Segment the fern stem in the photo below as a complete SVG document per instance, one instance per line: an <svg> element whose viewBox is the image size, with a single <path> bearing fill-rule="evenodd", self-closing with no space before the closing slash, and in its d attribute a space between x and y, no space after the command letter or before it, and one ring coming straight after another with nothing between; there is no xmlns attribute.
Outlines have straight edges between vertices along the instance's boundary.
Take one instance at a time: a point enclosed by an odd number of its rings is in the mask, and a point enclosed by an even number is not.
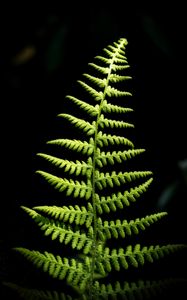
<svg viewBox="0 0 187 300"><path fill-rule="evenodd" d="M92 187L92 195L93 215L94 215L93 220L93 244L91 254L92 252L92 256L91 271L90 269L91 275L90 279L89 296L89 300L93 299L93 295L94 275L94 271L96 263L97 255L98 239L97 234L98 236L98 227L97 225L98 221L96 205L95 197L96 191L95 193L96 187L96 161L98 153L97 148L98 130L98 126L100 121L100 117L102 112L103 105L107 93L107 89L109 85L109 79L112 72L112 67L115 61L116 56L119 50L123 47L124 41L122 40L118 46L118 48L114 54L111 60L104 89L103 94L102 100L101 100L97 117L95 125L94 146L93 156Z"/></svg>

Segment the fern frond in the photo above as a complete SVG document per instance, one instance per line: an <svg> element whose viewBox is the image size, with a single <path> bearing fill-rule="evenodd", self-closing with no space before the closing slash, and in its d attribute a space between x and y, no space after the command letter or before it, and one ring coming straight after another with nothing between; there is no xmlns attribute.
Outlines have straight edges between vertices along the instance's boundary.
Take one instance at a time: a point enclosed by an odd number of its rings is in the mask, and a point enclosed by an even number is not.
<svg viewBox="0 0 187 300"><path fill-rule="evenodd" d="M118 219L119 220L113 221L104 221L103 222L101 218L98 219L99 227L99 231L103 236L103 233L106 239L115 238L117 239L119 237L125 238L126 235L138 234L139 233L139 229L144 230L152 224L154 223L163 217L167 215L167 213L165 212L159 212L161 213L157 213L143 217L140 219L138 218L134 220L129 221L125 220L122 221Z"/></svg>
<svg viewBox="0 0 187 300"><path fill-rule="evenodd" d="M15 290L20 296L22 298L26 300L73 300L73 298L71 296L58 291L41 290L37 289L26 288L16 284L10 283L6 283L3 285L5 285L13 290Z"/></svg>
<svg viewBox="0 0 187 300"><path fill-rule="evenodd" d="M181 284L182 285L186 286L187 280L182 278L167 278L160 280L139 280L136 282L126 282L121 283L117 281L112 284L110 282L109 284L99 283L99 281L95 281L93 289L94 291L93 300L103 299L101 300L111 299L118 300L116 299L132 300L153 299L157 299L164 291L168 292L167 291L174 287L180 288ZM26 288L19 285L7 282L4 282L3 285L16 291L20 296L22 298L26 300L86 300L86 298L76 297L73 298L69 295L56 291L43 290Z"/></svg>
<svg viewBox="0 0 187 300"><path fill-rule="evenodd" d="M103 74L108 74L110 70L108 67L102 67L94 63L89 63L89 66L93 67L94 69Z"/></svg>
<svg viewBox="0 0 187 300"><path fill-rule="evenodd" d="M142 184L133 188L130 188L129 192L127 189L124 193L119 192L116 194L114 193L110 196L105 196L107 197L101 196L100 198L99 194L96 194L96 207L99 214L101 214L104 212L108 213L111 211L109 210L116 211L118 207L119 209L123 209L124 205L126 206L130 206L130 202L134 202L140 197L142 193L146 192L148 188L153 180L153 178L150 178Z"/></svg>
<svg viewBox="0 0 187 300"><path fill-rule="evenodd" d="M72 101L76 104L82 109L90 115L93 116L93 117L98 115L99 107L98 105L94 106L89 104L84 101L80 100L77 98L73 96L67 95L69 96L66 96L67 99Z"/></svg>
<svg viewBox="0 0 187 300"><path fill-rule="evenodd" d="M129 182L131 182L140 178L146 177L147 176L152 175L152 172L150 171L143 171L125 172L124 173L122 172L117 173L114 171L111 172L113 173L105 173L97 171L96 172L96 186L101 190L109 186L112 187L116 185L116 186L120 186L122 184Z"/></svg>
<svg viewBox="0 0 187 300"><path fill-rule="evenodd" d="M91 197L92 189L91 182L87 181L87 183L86 183L83 181L79 182L81 181L75 180L75 181L71 179L69 180L65 178L63 179L59 177L53 175L49 173L42 171L37 171L35 172L39 174L43 177L53 186L60 192L65 191L66 191L66 195L69 196L72 194L74 197L78 197L87 199L87 200Z"/></svg>
<svg viewBox="0 0 187 300"><path fill-rule="evenodd" d="M121 91L115 88L110 86L109 84L106 89L106 94L110 97L121 97L128 96L132 96L132 93L124 91Z"/></svg>
<svg viewBox="0 0 187 300"><path fill-rule="evenodd" d="M105 54L107 54L108 57L113 58L113 59L115 63L115 59L120 59L125 61L124 63L128 62L127 61L127 57L124 54L120 53L118 52L120 51L115 51L118 49L114 47L109 45L108 48L104 48L103 50Z"/></svg>
<svg viewBox="0 0 187 300"><path fill-rule="evenodd" d="M166 212L155 213L139 218L131 219L131 217L119 219L118 214L109 213L125 207L136 201L148 188L152 181L152 172L137 170L127 164L134 158L146 150L135 148L131 140L121 134L115 135L116 131L128 131L128 128L134 128L133 124L126 122L122 115L132 111L131 108L120 105L118 97L130 97L132 93L123 88L123 82L132 78L126 74L121 73L130 67L125 56L127 39L120 39L105 48L103 54L96 56L96 63L90 63L92 73L83 73L84 80L78 80L79 87L78 91L83 91L83 98L67 95L66 99L72 104L67 106L67 112L57 115L65 119L64 123L73 128L72 136L76 137L78 131L84 136L83 140L62 138L48 141L52 149L55 145L61 147L56 155L37 153L54 167L52 172L66 174L57 176L41 170L36 172L59 192L61 192L68 204L62 203L60 207L54 206L36 206L32 209L24 206L21 207L33 220L43 232L43 236L47 236L53 241L60 242L61 253L66 245L70 246L69 258L47 252L41 252L24 248L14 248L38 268L42 270L55 279L64 280L78 295L76 300L118 299L118 297L128 300L143 299L160 289L163 281L159 282L141 281L121 284L117 281L114 285L106 283L113 278L113 273L108 277L110 272L133 267L141 267L147 262L153 262L172 252L183 249L184 245L169 245L141 246L136 242L134 246L126 244L124 248L112 249L112 244L107 240L124 238L128 235L138 234L165 216ZM32 290L30 295L26 289L19 293L28 300L68 300L75 299L62 293ZM74 108L78 108L79 118L74 115ZM115 163L118 168L120 163L120 169L115 170ZM68 159L72 153L74 158ZM64 151L63 147L69 151ZM81 201L81 205L77 201Z"/></svg>
<svg viewBox="0 0 187 300"><path fill-rule="evenodd" d="M123 54L117 53L116 56L117 58L126 59L128 58Z"/></svg>
<svg viewBox="0 0 187 300"><path fill-rule="evenodd" d="M108 48L112 50L114 52L112 53L116 53L122 55L123 55L124 58L125 53L124 48L125 50L123 43L124 43L124 39L121 44L121 41L119 44L115 42L113 45L108 45Z"/></svg>
<svg viewBox="0 0 187 300"><path fill-rule="evenodd" d="M48 273L51 276L60 280L65 279L66 279L67 283L73 286L78 286L81 290L81 287L86 284L85 283L88 279L89 275L88 271L90 267L88 260L85 261L85 263L80 262L75 259L62 258L58 255L53 255L53 254L46 251L43 253L38 252L40 251L31 250L25 249L27 248L23 248L19 247L21 248L16 248L14 249L20 253L38 268L42 268L44 272Z"/></svg>
<svg viewBox="0 0 187 300"><path fill-rule="evenodd" d="M132 266L137 268L140 265L144 265L146 261L151 263L158 259L163 257L167 254L172 253L182 248L184 248L184 245L177 244L175 245L170 245L159 246L159 245L147 247L146 246L141 248L140 244L136 244L133 249L132 245L127 246L125 250L122 248L117 249L113 249L111 250L107 247L103 250L103 254L100 262L98 263L102 263L105 271L108 272L113 268L117 271L119 271L122 267L128 270L129 266Z"/></svg>
<svg viewBox="0 0 187 300"><path fill-rule="evenodd" d="M109 57L113 57L114 56L114 52L113 52L106 48L103 49L103 50Z"/></svg>
<svg viewBox="0 0 187 300"><path fill-rule="evenodd" d="M73 231L68 226L64 224L59 221L47 218L36 212L35 210L24 207L23 208L32 218L45 233L45 237L50 235L52 240L58 239L60 243L62 243L69 244L71 241L71 245L74 250L75 247L78 251L82 249L84 254L88 254L90 252L92 245L93 241L91 237L87 237L86 233L81 233L80 230ZM92 229L91 227L90 227L89 228L90 233Z"/></svg>
<svg viewBox="0 0 187 300"><path fill-rule="evenodd" d="M44 213L56 219L57 220L65 222L69 222L70 224L74 222L77 225L84 225L88 228L92 223L93 219L93 212L90 212L94 209L91 207L91 211L82 206L75 205L75 207L71 206L67 207L67 206L60 207L54 206L37 206L33 208L33 209L42 213Z"/></svg>
<svg viewBox="0 0 187 300"><path fill-rule="evenodd" d="M84 76L99 87L102 88L104 88L106 84L107 81L106 78L101 79L101 78L96 77L89 74L84 73L83 76Z"/></svg>
<svg viewBox="0 0 187 300"><path fill-rule="evenodd" d="M93 138L90 138L90 139L89 143L85 141L65 139L59 139L48 141L47 144L49 144L63 146L71 150L78 151L76 152L81 152L82 154L90 156L93 153L94 149L94 143Z"/></svg>
<svg viewBox="0 0 187 300"><path fill-rule="evenodd" d="M80 80L78 80L78 82L83 88L85 90L95 99L93 100L100 101L103 99L103 93L101 91L99 92L95 89L91 87L91 86Z"/></svg>
<svg viewBox="0 0 187 300"><path fill-rule="evenodd" d="M109 65L113 63L113 62L118 63L124 64L127 63L127 60L123 58L122 60L122 58L114 57L114 56L113 54L112 58L107 58L103 56L96 56L95 58L100 60L105 63Z"/></svg>
<svg viewBox="0 0 187 300"><path fill-rule="evenodd" d="M124 76L116 74L110 74L109 79L109 81L113 83L117 83L123 81L125 81L131 79L133 78L130 76Z"/></svg>
<svg viewBox="0 0 187 300"><path fill-rule="evenodd" d="M132 148L134 148L134 144L128 139L124 137L120 136L112 135L104 133L101 131L99 131L98 134L97 138L97 142L100 147L111 145L121 145L128 146Z"/></svg>
<svg viewBox="0 0 187 300"><path fill-rule="evenodd" d="M120 58L128 59L125 56L125 46L127 45L127 41L124 40L126 39L121 40L120 38L119 43L114 42L113 45L108 45L107 48L104 48L104 52L106 50L110 51L110 53L106 52L110 57L110 55L113 56L114 54L118 57L122 57Z"/></svg>
<svg viewBox="0 0 187 300"><path fill-rule="evenodd" d="M99 120L99 126L102 128L106 127L109 128L107 127L114 128L134 128L134 125L133 124L122 121L112 120L107 118L106 119L102 113Z"/></svg>
<svg viewBox="0 0 187 300"><path fill-rule="evenodd" d="M89 160L90 164L86 163L83 161L79 162L81 161L76 160L76 162L66 160L52 156L47 154L41 153L37 153L37 155L45 159L51 163L51 164L56 166L60 168L63 168L65 172L69 172L69 174L82 175L87 175L88 179L91 175L91 170L92 168L91 159L89 156Z"/></svg>
<svg viewBox="0 0 187 300"><path fill-rule="evenodd" d="M130 68L130 65L124 65L112 64L112 69L114 72L118 71L122 71L127 69Z"/></svg>
<svg viewBox="0 0 187 300"><path fill-rule="evenodd" d="M126 59L124 58L115 57L113 60L115 63L120 64L127 64L128 63Z"/></svg>
<svg viewBox="0 0 187 300"><path fill-rule="evenodd" d="M139 280L136 282L129 282L125 281L123 284L118 281L112 284L100 284L97 280L94 285L95 295L94 300L103 299L111 299L118 300L116 299L133 300L154 299L158 298L160 294L162 294L163 290L167 290L174 286L180 285L181 283L185 285L187 281L185 279L171 278L165 278L167 279L159 280L148 280L142 281L144 280Z"/></svg>
<svg viewBox="0 0 187 300"><path fill-rule="evenodd" d="M119 45L118 43L113 43L113 45L108 45L107 47L111 50L112 50L113 53L120 53L120 51L122 55L125 55L125 52L121 49L117 49L119 48ZM120 47L121 48L122 48L122 46Z"/></svg>
<svg viewBox="0 0 187 300"><path fill-rule="evenodd" d="M103 166L108 164L114 165L116 162L121 163L124 161L129 160L138 155L143 153L146 150L144 149L128 149L130 150L118 151L107 152L101 151L103 152L98 151L98 154L96 159L96 163L99 167L103 167Z"/></svg>
<svg viewBox="0 0 187 300"><path fill-rule="evenodd" d="M130 108L122 107L117 105L113 105L109 103L108 104L106 100L103 101L103 106L102 108L103 112L108 113L124 113L131 112L134 111Z"/></svg>
<svg viewBox="0 0 187 300"><path fill-rule="evenodd" d="M76 127L82 129L84 133L85 132L88 136L89 134L89 136L94 134L95 133L95 129L94 122L92 124L89 122L82 119L80 119L69 114L68 114L62 113L64 114L60 114L57 116L62 117L66 119L72 124Z"/></svg>
<svg viewBox="0 0 187 300"><path fill-rule="evenodd" d="M97 56L95 56L95 58L109 65L110 65L112 61L111 58L107 58L103 56L99 55ZM113 55L112 54L112 56L113 56Z"/></svg>

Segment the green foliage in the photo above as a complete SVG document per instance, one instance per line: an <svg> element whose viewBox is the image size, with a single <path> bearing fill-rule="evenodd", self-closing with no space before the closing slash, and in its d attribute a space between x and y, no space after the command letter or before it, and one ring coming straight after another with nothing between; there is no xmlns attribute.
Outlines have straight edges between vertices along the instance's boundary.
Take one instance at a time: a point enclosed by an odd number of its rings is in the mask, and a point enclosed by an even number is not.
<svg viewBox="0 0 187 300"><path fill-rule="evenodd" d="M121 283L117 282L113 284L100 282L103 278L107 283L107 277L113 270L118 271L122 269L137 268L147 263L151 263L183 247L183 245L162 245L142 246L138 244L128 246L125 242L126 236L136 235L168 214L161 212L130 220L116 218L113 212L121 210L135 202L148 188L152 181L152 171L128 170L125 166L146 150L136 149L133 142L128 138L128 132L135 126L126 121L125 117L133 109L118 105L119 97L123 106L124 99L129 99L132 95L129 91L123 90L123 84L132 77L123 75L123 71L129 68L125 54L127 39L121 39L104 49L104 55L95 57L96 62L88 64L94 72L84 74L84 80L77 81L85 96L81 99L68 95L66 99L68 106L76 105L77 109L67 113L59 114L70 126L76 132L80 132L81 139L58 139L47 142L53 147L60 147L62 155L65 148L71 151L74 155L79 154L82 160L74 159L70 160L65 157L57 157L50 154L40 153L37 154L54 168L52 174L42 170L36 172L67 199L58 206L38 206L31 209L23 206L24 211L32 218L47 237L60 243L71 247L75 253L74 257L63 257L63 251L59 250L59 255L55 255L46 251L42 252L19 247L15 249L36 266L40 268L50 276L59 280L63 280L77 292L77 299L116 299L121 296L125 299L143 299L144 295L151 297L160 287L164 285L164 281L154 282L149 281L129 283L127 278ZM74 299L62 292L52 292L26 289L13 285L25 299L44 299L55 300ZM121 239L123 243L123 248L115 242L115 248L107 242L111 239ZM125 167L125 170L118 170L117 166ZM54 170L60 171L60 175L56 174ZM81 113L76 116L77 110Z"/></svg>
<svg viewBox="0 0 187 300"><path fill-rule="evenodd" d="M22 298L29 300L70 300L74 299L70 296L56 291L45 291L36 289L24 288L21 286L11 283L6 283L5 285L16 291L20 296Z"/></svg>

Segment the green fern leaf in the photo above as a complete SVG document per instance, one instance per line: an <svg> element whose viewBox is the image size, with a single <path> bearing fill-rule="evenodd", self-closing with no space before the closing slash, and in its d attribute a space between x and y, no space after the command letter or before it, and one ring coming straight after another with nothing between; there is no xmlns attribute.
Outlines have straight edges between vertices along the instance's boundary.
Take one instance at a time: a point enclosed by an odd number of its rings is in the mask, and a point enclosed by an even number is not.
<svg viewBox="0 0 187 300"><path fill-rule="evenodd" d="M100 147L111 145L121 145L128 146L132 148L134 148L134 144L128 139L124 137L120 136L112 135L104 133L101 131L99 131L98 134L97 142Z"/></svg>
<svg viewBox="0 0 187 300"><path fill-rule="evenodd" d="M136 220L132 220L129 222L126 220L120 221L122 220L110 221L104 221L103 222L101 218L98 219L100 231L103 233L106 239L115 238L117 238L116 239L120 237L125 238L126 234L128 235L137 234L139 233L139 229L144 230L149 226L160 219L161 218L167 215L167 213L165 212L161 212L155 214L149 215L140 219L138 217Z"/></svg>
<svg viewBox="0 0 187 300"><path fill-rule="evenodd" d="M83 88L84 89L95 99L93 100L100 101L103 99L103 93L101 92L99 92L84 82L80 80L78 82Z"/></svg>
<svg viewBox="0 0 187 300"><path fill-rule="evenodd" d="M5 285L13 290L14 290L19 294L21 298L28 300L73 300L73 298L69 295L65 294L61 292L55 291L42 290L27 288L25 288L16 284L10 283L5 283Z"/></svg>
<svg viewBox="0 0 187 300"><path fill-rule="evenodd" d="M124 76L116 74L110 74L110 75L109 79L111 83L117 83L123 81L125 81L128 80L133 78L130 76Z"/></svg>
<svg viewBox="0 0 187 300"><path fill-rule="evenodd" d="M104 74L108 74L108 73L110 69L107 67L102 67L94 63L89 63L89 65L99 72Z"/></svg>
<svg viewBox="0 0 187 300"><path fill-rule="evenodd" d="M88 135L93 135L95 131L94 123L92 124L86 121L85 121L82 119L77 118L69 114L60 114L57 116L62 117L66 119L72 124L76 127L81 129Z"/></svg>
<svg viewBox="0 0 187 300"><path fill-rule="evenodd" d="M113 105L109 103L108 104L106 100L104 101L103 102L103 108L102 106L103 112L110 113L114 113L112 112L119 113L125 113L133 111L131 108L121 107L122 106Z"/></svg>
<svg viewBox="0 0 187 300"><path fill-rule="evenodd" d="M109 47L115 54L116 52L118 57L118 54L123 55L124 59L125 58L127 57L124 57L125 53L125 45L127 45L127 40L125 39L120 39L119 42L120 43L114 42L113 45L108 45L108 49ZM124 45L123 47L119 47L121 46L121 42L125 43L124 44Z"/></svg>
<svg viewBox="0 0 187 300"><path fill-rule="evenodd" d="M103 79L93 76L89 74L85 74L87 73L83 74L84 76L99 87L102 88L104 88L106 84L106 80L105 78Z"/></svg>
<svg viewBox="0 0 187 300"><path fill-rule="evenodd" d="M114 64L112 65L112 69L115 73L117 71L121 71L125 70L131 66L127 65L120 65Z"/></svg>
<svg viewBox="0 0 187 300"><path fill-rule="evenodd" d="M118 43L114 42L113 45L108 45L108 48L112 50L113 54L114 53L118 52L116 53L119 54L123 55L124 58L125 52L122 48L125 48L123 47L118 47L121 45ZM126 40L126 45L127 45L127 41ZM123 41L124 42L125 44L125 41Z"/></svg>
<svg viewBox="0 0 187 300"><path fill-rule="evenodd" d="M101 191L104 187L105 188L108 186L112 187L115 185L119 186L128 182L131 182L140 178L146 177L147 176L152 175L152 172L148 171L141 171L127 172L123 173L121 172L117 173L114 171L111 173L105 173L97 171L96 174L96 185Z"/></svg>
<svg viewBox="0 0 187 300"><path fill-rule="evenodd" d="M127 62L127 60L123 58L113 57L112 55L112 58L108 58L101 56L96 56L95 58L100 60L105 63L109 65L114 62L117 63L126 64Z"/></svg>
<svg viewBox="0 0 187 300"><path fill-rule="evenodd" d="M42 230L44 231L46 236L50 235L52 240L58 239L60 243L65 242L63 243L67 244L71 242L72 246L72 248L75 248L79 250L83 249L83 251L86 255L91 249L92 245L92 239L87 237L85 233L80 233L79 229L75 231L71 230L71 228L64 224L58 221L43 216L35 211L35 210L24 207L21 207L31 216L41 229ZM79 214L76 220L77 225L79 225L79 222L80 214ZM89 229L91 229L90 226Z"/></svg>
<svg viewBox="0 0 187 300"><path fill-rule="evenodd" d="M127 60L123 58L115 57L114 60L115 63L118 63L121 64L119 63L123 64L127 63Z"/></svg>
<svg viewBox="0 0 187 300"><path fill-rule="evenodd" d="M52 254L47 252L41 253L38 251L33 250L29 250L25 248L15 248L15 250L22 254L24 256L31 262L39 268L42 268L44 272L48 273L51 276L60 280L65 279L67 280L68 284L73 284L73 278L74 278L78 276L78 280L76 279L76 285L81 286L82 281L88 280L87 279L88 274L83 263L79 262L78 263L76 259L61 258L59 255L55 256Z"/></svg>
<svg viewBox="0 0 187 300"><path fill-rule="evenodd" d="M106 48L103 49L103 50L105 53L106 54L110 57L113 57L115 52L116 51L113 52Z"/></svg>
<svg viewBox="0 0 187 300"><path fill-rule="evenodd" d="M105 118L103 117L105 116L101 115L99 121L99 126L102 128L106 127L115 128L134 128L134 125L133 124L122 121L113 120Z"/></svg>
<svg viewBox="0 0 187 300"><path fill-rule="evenodd" d="M60 221L72 223L75 222L76 225L84 225L88 228L92 223L93 219L93 211L92 213L93 208L91 206L91 211L87 209L83 206L81 207L77 205L74 206L76 207L71 206L67 207L67 206L60 207L54 206L39 206L32 208L35 210L48 215L51 217L56 219ZM27 207L26 211L27 209L29 214L29 211ZM26 207L22 207L23 209Z"/></svg>
<svg viewBox="0 0 187 300"><path fill-rule="evenodd" d="M94 286L95 292L95 297L92 298L96 300L99 299L113 299L118 300L116 299L132 300L153 299L157 298L162 294L163 290L167 290L174 286L180 286L181 283L185 284L186 280L182 279L170 278L166 278L168 279L160 280L156 280L152 281L148 280L142 281L144 280L140 280L136 282L130 282L130 283L126 281L122 284L118 281L113 284L114 285L108 284L101 284L97 281L96 281Z"/></svg>
<svg viewBox="0 0 187 300"><path fill-rule="evenodd" d="M131 188L123 193L119 192L117 194L113 193L112 196L101 196L100 198L99 194L96 194L96 208L99 214L103 214L104 212L108 213L111 211L109 210L116 211L118 207L119 209L123 209L124 205L129 207L131 202L136 202L137 198L139 198L142 193L146 192L148 188L153 180L153 178L150 178L142 184L139 185L134 188Z"/></svg>
<svg viewBox="0 0 187 300"><path fill-rule="evenodd" d="M138 280L140 281L130 283L126 282L122 284L118 281L112 285L110 284L104 285L106 284L101 284L97 281L95 282L93 299L97 300L100 299L108 299L109 296L112 299L118 299L119 297L126 300L137 299L135 300L146 299L155 299L158 295L162 294L163 290L167 290L166 291L174 286L180 286L180 284L186 284L186 279L173 279L169 278L164 280L153 281L145 280L147 281ZM34 289L24 288L15 284L10 283L6 283L6 287L7 286L17 291L22 298L29 300L68 300L75 299L70 296L56 291L46 291ZM84 300L87 298L76 298L75 300L81 299Z"/></svg>
<svg viewBox="0 0 187 300"><path fill-rule="evenodd" d="M75 97L69 95L65 97L67 98L66 99L73 101L75 104L79 106L82 110L86 111L89 115L93 116L93 117L98 115L98 110L99 106L98 105L94 106L89 104L84 101L80 100Z"/></svg>
<svg viewBox="0 0 187 300"><path fill-rule="evenodd" d="M129 92L123 91L121 91L115 88L110 86L111 85L108 85L106 90L106 94L110 97L122 97L127 96L131 96L133 95Z"/></svg>
<svg viewBox="0 0 187 300"><path fill-rule="evenodd" d="M111 64L111 59L109 58L107 58L103 56L98 55L100 56L96 56L95 58L109 65Z"/></svg>
<svg viewBox="0 0 187 300"><path fill-rule="evenodd" d="M43 177L53 186L60 192L66 191L66 195L69 196L70 196L72 193L74 197L78 197L85 198L88 200L91 196L92 190L91 183L89 183L89 179L87 183L86 183L83 181L81 181L81 182L77 180L75 181L71 179L70 180L66 179L63 179L46 172L42 171L37 171L37 173L41 175Z"/></svg>
<svg viewBox="0 0 187 300"><path fill-rule="evenodd" d="M158 246L160 245L147 247L146 246L141 249L140 245L138 243L133 249L131 245L127 246L125 250L121 248L117 250L118 249L114 249L110 250L109 248L105 248L103 251L103 257L101 262L99 263L102 263L105 270L106 269L107 270L109 263L112 269L113 268L117 271L119 271L121 267L128 269L129 265L137 268L140 265L144 265L145 261L151 262L152 263L153 261L163 257L167 254L171 253L180 249L184 247L184 245L170 245Z"/></svg>
<svg viewBox="0 0 187 300"><path fill-rule="evenodd" d="M57 145L60 146L64 146L64 147L74 151L81 152L83 154L88 155L88 156L92 154L94 150L93 140L94 139L90 138L90 143L89 143L85 141L75 140L63 139L59 139L48 141L47 144Z"/></svg>
<svg viewBox="0 0 187 300"><path fill-rule="evenodd" d="M96 165L97 163L99 167L104 167L102 166L109 164L107 163L114 165L116 162L121 163L124 161L129 160L134 157L138 155L143 153L146 150L144 149L129 149L131 150L120 151L116 152L116 151L111 152L107 152L107 153L103 151L103 152L98 151L98 155L96 161Z"/></svg>
<svg viewBox="0 0 187 300"><path fill-rule="evenodd" d="M38 153L37 155L44 158L52 164L60 168L63 168L65 172L69 172L69 174L73 174L75 173L77 175L86 175L89 177L90 172L91 174L92 165L90 160L92 159L90 158L89 157L89 162L90 164L85 163L84 161L80 162L81 161L76 160L76 162L66 160L62 159L49 155L42 153Z"/></svg>
<svg viewBox="0 0 187 300"><path fill-rule="evenodd" d="M112 245L108 240L114 238L116 242L118 239L137 234L159 220L168 213L162 212L156 213L139 218L131 219L130 215L124 218L123 214L111 213L124 208L137 201L144 192L146 192L152 181L152 172L148 171L134 170L130 164L134 158L142 154L146 150L136 148L131 140L126 136L130 128L134 128L133 124L125 120L126 113L131 112L131 108L118 104L121 98L132 96L131 91L123 89L123 82L132 78L124 72L130 68L125 55L127 39L121 39L106 47L101 55L97 56L94 62L89 64L91 71L83 74L85 81L78 80L79 86L78 92L83 91L81 98L72 96L66 96L66 100L71 104L66 106L67 111L57 116L64 118L66 123L72 127L71 132L73 139L59 138L46 142L50 148L59 147L56 155L38 153L54 170L60 173L59 177L43 170L36 172L59 192L63 192L66 201L59 206L38 205L32 209L22 206L23 209L51 241L59 242L59 249L63 252L62 246L68 249L68 245L72 247L69 257L62 257L47 251L43 253L25 248L14 248L37 267L50 276L59 280L65 280L68 285L77 293L77 297L66 296L62 293L45 291L31 292L31 299L62 300L77 299L81 300L106 299L111 298L117 300L119 296L124 299L143 299L159 288L163 281L159 283L144 281L108 284L106 280L111 280L113 271L127 270L130 266L137 268L143 266L147 262L153 262L175 251L183 249L184 245L154 245L141 247L137 242L124 248L112 249ZM28 300L30 296L26 290L21 292ZM82 139L77 139L77 131L81 133ZM73 156L70 161L67 153ZM114 168L120 164L120 170Z"/></svg>

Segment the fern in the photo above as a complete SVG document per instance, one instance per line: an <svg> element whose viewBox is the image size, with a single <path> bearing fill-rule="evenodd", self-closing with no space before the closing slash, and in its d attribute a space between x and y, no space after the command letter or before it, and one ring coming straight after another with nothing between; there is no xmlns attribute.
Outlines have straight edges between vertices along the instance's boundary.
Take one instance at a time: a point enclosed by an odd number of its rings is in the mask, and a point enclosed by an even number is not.
<svg viewBox="0 0 187 300"><path fill-rule="evenodd" d="M137 268L147 263L151 263L168 254L183 248L183 245L161 245L143 246L138 243L127 245L125 241L126 236L137 235L168 214L164 212L160 212L134 219L116 219L114 212L125 208L135 202L148 188L152 181L152 171L126 170L116 171L117 166L123 166L143 153L145 149L136 149L133 142L128 138L128 134L135 125L126 121L126 115L133 110L123 105L124 99L129 99L132 95L129 91L123 90L123 86L131 77L122 73L129 68L125 54L127 39L121 39L104 49L103 55L95 57L95 62L89 64L92 71L83 75L85 79L77 81L85 96L80 99L71 95L66 96L67 105L73 105L77 107L74 116L73 112L59 114L59 117L64 119L75 132L79 132L82 139L75 139L60 138L47 142L52 147L59 147L63 154L63 149L67 149L75 154L79 153L82 158L75 160L44 153L37 154L53 167L53 172L38 170L38 174L67 199L58 206L37 206L31 209L23 206L24 211L33 219L46 236L52 240L58 240L60 244L69 245L76 252L76 256L63 257L61 250L58 256L47 251L41 252L20 247L15 249L37 267L41 269L55 279L64 280L77 292L77 299L116 299L121 296L125 299L143 299L144 295L151 296L164 285L164 281L140 281L132 283L126 281L113 284L107 283L108 276L113 270L118 271L122 269ZM62 292L31 290L12 285L25 299L47 299L51 300L66 299L73 299ZM123 248L116 243L114 248L109 242L110 239L122 239ZM118 105L117 97L121 99L121 105ZM80 111L79 117L75 115L78 110Z"/></svg>
<svg viewBox="0 0 187 300"><path fill-rule="evenodd" d="M118 281L113 284L106 284L108 285L101 284L97 281L95 281L94 288L94 293L93 298L94 300L101 299L122 299L126 300L137 299L153 299L154 296L160 297L165 290L170 289L176 286L180 286L180 284L186 284L186 280L182 279L173 279L169 278L164 280L152 281L148 280L144 281L140 280L136 282L126 282L122 284ZM6 283L6 285L19 293L22 298L29 300L70 300L75 299L68 295L61 292L45 290L41 290L28 288L24 288L18 285L10 283ZM83 299L86 300L83 294Z"/></svg>

